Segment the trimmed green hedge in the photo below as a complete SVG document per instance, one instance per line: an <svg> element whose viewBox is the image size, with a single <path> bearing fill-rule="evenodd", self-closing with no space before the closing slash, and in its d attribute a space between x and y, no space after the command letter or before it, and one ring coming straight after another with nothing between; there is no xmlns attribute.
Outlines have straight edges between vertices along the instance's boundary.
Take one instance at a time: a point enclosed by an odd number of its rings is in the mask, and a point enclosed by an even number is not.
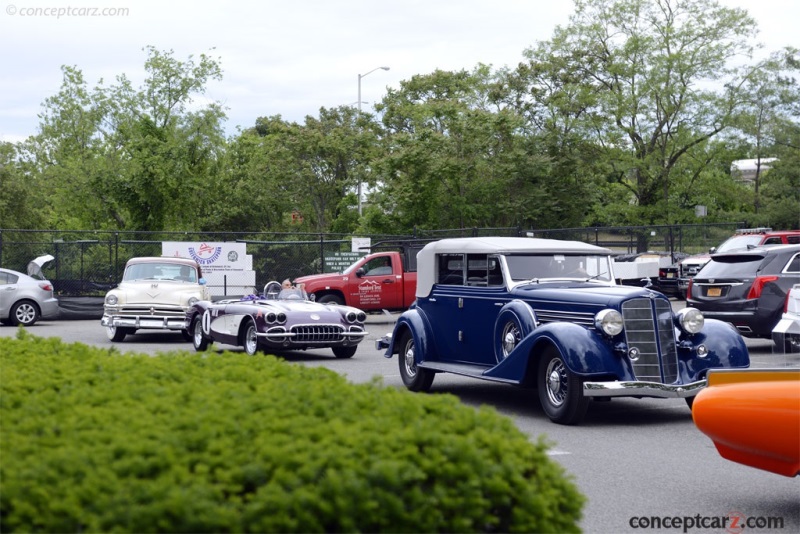
<svg viewBox="0 0 800 534"><path fill-rule="evenodd" d="M34 337L21 330L18 339L0 338L0 531L5 532L491 532L576 532L584 500L560 466L546 456L546 443L531 443L509 420L488 408L475 409L462 405L454 396L413 394L378 384L354 385L332 371L289 364L272 356L251 357L241 354L172 352L157 356L135 355Z"/></svg>

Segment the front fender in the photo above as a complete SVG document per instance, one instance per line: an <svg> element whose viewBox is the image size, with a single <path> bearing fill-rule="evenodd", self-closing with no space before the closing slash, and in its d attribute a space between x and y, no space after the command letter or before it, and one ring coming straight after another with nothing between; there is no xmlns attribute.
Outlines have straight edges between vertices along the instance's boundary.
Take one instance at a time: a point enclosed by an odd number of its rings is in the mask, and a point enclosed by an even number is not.
<svg viewBox="0 0 800 534"><path fill-rule="evenodd" d="M706 319L702 331L697 334L681 339L679 346L679 361L685 364L689 380L696 380L704 377L708 370L712 368L746 368L750 366L749 352L743 338L731 324L723 321L712 319ZM696 348L701 344L706 346L709 354L704 358L697 357Z"/></svg>
<svg viewBox="0 0 800 534"><path fill-rule="evenodd" d="M548 347L554 347L560 352L569 370L575 374L585 376L614 374L623 377L629 374L624 365L622 359L614 353L609 342L595 333L573 323L555 322L539 326L520 342L504 361L486 373L486 375L513 380L528 375L528 369L535 369L538 358Z"/></svg>
<svg viewBox="0 0 800 534"><path fill-rule="evenodd" d="M417 308L412 308L401 314L396 323L384 355L387 358L391 358L398 350L397 345L399 341L406 333L410 333L414 337L416 359L418 363L427 360L435 360L439 358L433 340L433 336L430 324L425 314Z"/></svg>

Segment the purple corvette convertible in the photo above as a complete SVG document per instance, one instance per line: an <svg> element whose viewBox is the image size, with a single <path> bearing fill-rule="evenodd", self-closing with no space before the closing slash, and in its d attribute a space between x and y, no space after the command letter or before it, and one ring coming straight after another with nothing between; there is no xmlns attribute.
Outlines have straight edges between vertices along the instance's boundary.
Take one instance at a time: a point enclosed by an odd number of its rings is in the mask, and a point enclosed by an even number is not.
<svg viewBox="0 0 800 534"><path fill-rule="evenodd" d="M367 335L364 325L367 315L359 309L341 305L317 303L309 300L301 289L282 289L278 282L269 282L265 287L263 295L245 297L239 300L225 300L217 302L203 301L196 302L188 311L186 317L186 328L191 334L193 345L197 351L203 351L213 342L239 346L243 346L247 354L253 355L260 350L277 352L323 348L331 348L336 358L351 358L355 353L358 345Z"/></svg>

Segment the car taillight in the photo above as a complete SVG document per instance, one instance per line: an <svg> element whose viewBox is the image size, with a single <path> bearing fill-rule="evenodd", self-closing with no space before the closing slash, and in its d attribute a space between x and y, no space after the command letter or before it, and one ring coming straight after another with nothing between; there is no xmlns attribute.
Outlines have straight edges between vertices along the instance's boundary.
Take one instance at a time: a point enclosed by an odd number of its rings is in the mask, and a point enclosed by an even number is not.
<svg viewBox="0 0 800 534"><path fill-rule="evenodd" d="M690 297L692 292L693 278L690 278L688 283L686 295L688 299Z"/></svg>
<svg viewBox="0 0 800 534"><path fill-rule="evenodd" d="M790 300L791 295L791 291L792 290L788 291L786 297L783 310L783 313L788 313L789 300Z"/></svg>
<svg viewBox="0 0 800 534"><path fill-rule="evenodd" d="M764 286L768 283L778 280L778 276L758 276L754 281L750 289L746 298L749 299L756 299L760 297L762 291Z"/></svg>
<svg viewBox="0 0 800 534"><path fill-rule="evenodd" d="M53 286L49 283L41 282L37 285L39 285L39 287L45 291L53 291Z"/></svg>

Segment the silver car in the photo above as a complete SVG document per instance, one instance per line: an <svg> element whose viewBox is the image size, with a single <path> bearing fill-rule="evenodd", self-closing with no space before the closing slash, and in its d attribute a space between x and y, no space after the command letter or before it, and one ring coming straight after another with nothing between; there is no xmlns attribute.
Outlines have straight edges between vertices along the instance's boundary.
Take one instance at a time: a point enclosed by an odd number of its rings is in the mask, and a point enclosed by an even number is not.
<svg viewBox="0 0 800 534"><path fill-rule="evenodd" d="M0 268L0 323L4 324L30 326L40 319L56 318L59 312L58 301L54 296L54 289L52 283L45 279L41 270L43 265L53 260L53 256L47 255L35 259L27 265L28 275L13 270Z"/></svg>

